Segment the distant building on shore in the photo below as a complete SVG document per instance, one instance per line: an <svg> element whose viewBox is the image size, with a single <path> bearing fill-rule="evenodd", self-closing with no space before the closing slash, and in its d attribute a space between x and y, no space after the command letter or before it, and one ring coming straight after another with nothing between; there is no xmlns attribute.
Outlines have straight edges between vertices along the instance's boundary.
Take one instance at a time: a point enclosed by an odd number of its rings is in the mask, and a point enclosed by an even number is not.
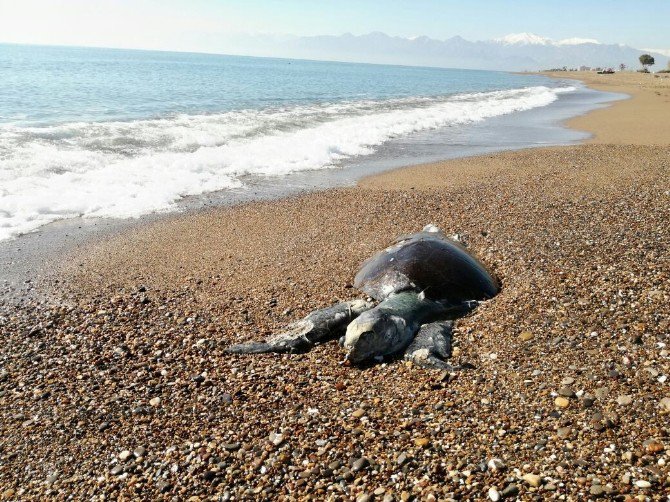
<svg viewBox="0 0 670 502"><path fill-rule="evenodd" d="M579 71L591 71L591 67L582 65L582 66L579 67Z"/></svg>

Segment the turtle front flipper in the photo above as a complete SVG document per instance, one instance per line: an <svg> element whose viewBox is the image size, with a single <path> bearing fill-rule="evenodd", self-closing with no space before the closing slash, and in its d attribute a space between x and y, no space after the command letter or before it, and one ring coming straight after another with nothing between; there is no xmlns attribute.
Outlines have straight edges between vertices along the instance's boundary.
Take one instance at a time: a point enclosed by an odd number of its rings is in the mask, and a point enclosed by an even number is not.
<svg viewBox="0 0 670 502"><path fill-rule="evenodd" d="M453 321L442 321L425 324L420 328L416 336L412 342L407 348L404 353L404 359L413 363L420 367L452 371L456 368L444 360L451 356L451 344L453 328Z"/></svg>
<svg viewBox="0 0 670 502"><path fill-rule="evenodd" d="M422 323L430 321L436 318L444 318L451 310L440 303L426 298L424 294L409 290L391 295L374 308L369 310L353 321L347 328L343 346L347 353L347 358L351 363L356 364L394 354L402 352L412 342Z"/></svg>
<svg viewBox="0 0 670 502"><path fill-rule="evenodd" d="M342 333L348 324L362 313L372 308L373 304L363 300L352 300L314 311L309 314L304 318L290 324L282 331L272 336L266 342L251 342L229 346L224 351L235 354L282 353L295 353L306 352L316 345L336 338Z"/></svg>

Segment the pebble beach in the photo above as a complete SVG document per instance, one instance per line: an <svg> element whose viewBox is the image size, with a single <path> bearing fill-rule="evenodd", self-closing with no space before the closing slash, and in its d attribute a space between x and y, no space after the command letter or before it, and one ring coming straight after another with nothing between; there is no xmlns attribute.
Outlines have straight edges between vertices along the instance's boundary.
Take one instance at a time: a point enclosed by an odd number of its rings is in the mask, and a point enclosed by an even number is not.
<svg viewBox="0 0 670 502"><path fill-rule="evenodd" d="M580 145L514 151L411 167L363 179L357 186L168 217L90 242L64 255L33 287L49 294L0 304L0 499L177 500L399 500L667 500L670 491L670 80L643 74L601 75L560 73L560 78L577 78L599 89L629 94L632 98L570 121L569 126L591 132L594 138ZM426 370L397 359L361 369L343 364L343 352L335 342L320 345L307 354L238 356L223 353L228 344L262 338L315 309L362 296L351 286L360 263L399 235L416 232L429 222L458 237L502 280L501 293L455 323L453 361L472 368L452 373Z"/></svg>

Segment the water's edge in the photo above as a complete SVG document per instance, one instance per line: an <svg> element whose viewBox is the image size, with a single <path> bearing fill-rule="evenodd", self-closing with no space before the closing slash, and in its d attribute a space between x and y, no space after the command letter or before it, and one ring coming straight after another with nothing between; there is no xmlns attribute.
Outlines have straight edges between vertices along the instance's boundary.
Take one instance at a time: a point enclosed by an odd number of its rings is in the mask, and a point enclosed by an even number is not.
<svg viewBox="0 0 670 502"><path fill-rule="evenodd" d="M627 96L584 88L575 100L568 95L545 107L498 117L470 126L454 137L454 131L430 131L383 145L377 153L371 156L354 159L341 168L299 172L283 176L279 185L276 177L247 178L248 187L240 190L230 189L186 198L181 201L176 211L149 214L134 219L92 219L76 218L56 221L13 240L0 242L0 302L22 302L45 294L43 278L53 271L63 259L86 244L168 218L177 218L215 207L226 207L256 201L281 199L311 192L355 185L359 179L382 172L421 164L502 151L539 147L576 144L590 137L588 133L569 129L564 125L567 120L605 106Z"/></svg>

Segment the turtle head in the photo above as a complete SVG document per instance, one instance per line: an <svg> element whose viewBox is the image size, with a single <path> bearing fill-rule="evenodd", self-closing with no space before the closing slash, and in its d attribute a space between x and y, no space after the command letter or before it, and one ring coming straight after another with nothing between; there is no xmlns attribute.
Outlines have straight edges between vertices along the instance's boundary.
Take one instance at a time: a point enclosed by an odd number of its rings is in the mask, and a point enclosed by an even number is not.
<svg viewBox="0 0 670 502"><path fill-rule="evenodd" d="M355 364L371 359L384 356L396 352L402 348L403 335L407 328L407 323L402 317L378 310L372 309L362 314L348 325L344 339L343 345L347 353L347 359Z"/></svg>

